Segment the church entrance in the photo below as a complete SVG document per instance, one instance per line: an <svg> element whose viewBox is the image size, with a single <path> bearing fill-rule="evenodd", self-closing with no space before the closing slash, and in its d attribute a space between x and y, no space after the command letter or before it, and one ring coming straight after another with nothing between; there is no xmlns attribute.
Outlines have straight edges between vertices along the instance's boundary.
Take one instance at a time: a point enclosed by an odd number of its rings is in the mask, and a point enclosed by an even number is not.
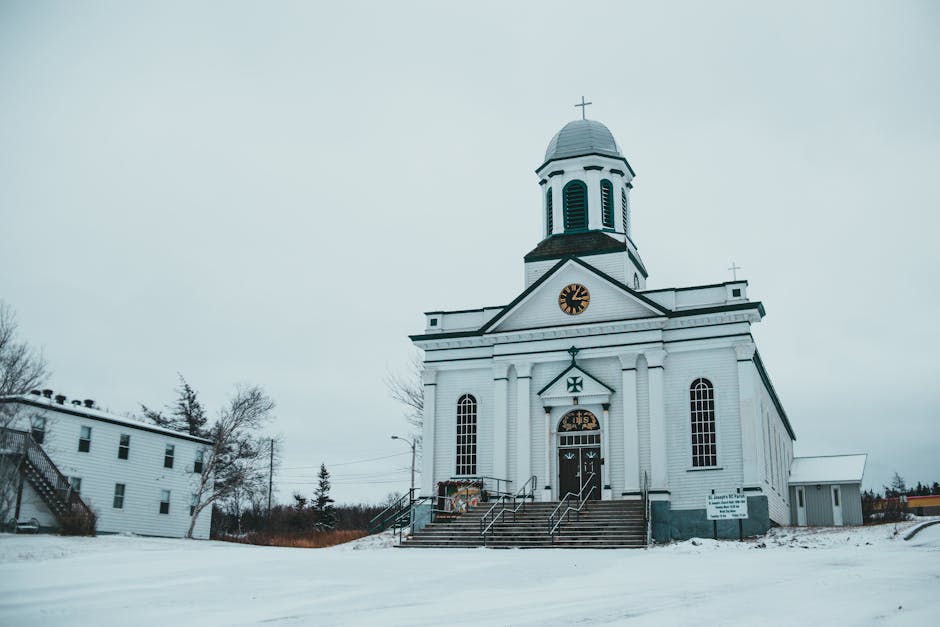
<svg viewBox="0 0 940 627"><path fill-rule="evenodd" d="M587 410L574 410L565 414L559 425L558 469L559 473L559 500L569 493L576 495L580 493L588 499L601 499L601 456L599 423L595 415Z"/></svg>

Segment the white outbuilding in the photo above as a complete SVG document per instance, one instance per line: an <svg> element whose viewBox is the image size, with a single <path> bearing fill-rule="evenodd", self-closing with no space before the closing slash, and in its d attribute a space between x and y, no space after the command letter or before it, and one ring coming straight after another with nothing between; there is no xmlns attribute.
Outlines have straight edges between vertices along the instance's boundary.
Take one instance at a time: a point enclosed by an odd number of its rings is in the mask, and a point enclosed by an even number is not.
<svg viewBox="0 0 940 627"><path fill-rule="evenodd" d="M43 531L57 529L60 515L71 509L88 507L97 515L97 533L129 533L152 536L183 537L189 528L196 490L211 441L103 411L92 400L68 401L64 395L53 396L51 389L24 395L0 398L3 413L13 419L2 433L4 454L16 456L20 468L14 516L20 523L35 521ZM205 509L196 522L193 538L209 538L210 512Z"/></svg>
<svg viewBox="0 0 940 627"><path fill-rule="evenodd" d="M861 487L867 458L866 454L794 457L789 476L791 515L793 524L801 526L828 526L861 525L863 521L861 502Z"/></svg>

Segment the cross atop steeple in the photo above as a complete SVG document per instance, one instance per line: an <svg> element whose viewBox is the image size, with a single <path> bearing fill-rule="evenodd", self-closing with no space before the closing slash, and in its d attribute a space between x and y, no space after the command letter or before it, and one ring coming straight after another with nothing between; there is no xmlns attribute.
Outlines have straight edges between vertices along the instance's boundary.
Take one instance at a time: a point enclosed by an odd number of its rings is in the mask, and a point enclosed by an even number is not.
<svg viewBox="0 0 940 627"><path fill-rule="evenodd" d="M571 348L566 351L571 355L572 363L572 365L574 365L576 356L580 351L580 349L579 349L574 346L571 347Z"/></svg>
<svg viewBox="0 0 940 627"><path fill-rule="evenodd" d="M737 267L735 262L733 260L732 264L733 265L727 269L730 271L732 271L733 275L733 280L737 282L737 270L743 269L742 268L738 266Z"/></svg>
<svg viewBox="0 0 940 627"><path fill-rule="evenodd" d="M586 109L586 106L593 104L593 103L589 101L585 101L584 95L581 98L581 103L573 106L582 108L582 120L586 119L585 113Z"/></svg>

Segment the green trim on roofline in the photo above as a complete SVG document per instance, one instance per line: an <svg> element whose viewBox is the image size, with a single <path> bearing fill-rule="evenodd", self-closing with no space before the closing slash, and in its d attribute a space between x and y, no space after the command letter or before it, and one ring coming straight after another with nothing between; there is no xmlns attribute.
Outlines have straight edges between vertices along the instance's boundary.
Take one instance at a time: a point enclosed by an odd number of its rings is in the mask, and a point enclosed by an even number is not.
<svg viewBox="0 0 940 627"><path fill-rule="evenodd" d="M628 169L632 177L636 177L636 174L632 167L624 157L612 157L612 156L596 152L590 152L581 154L563 157L564 158L551 159L545 162L534 171L538 174L549 164L555 161L562 161L590 156L595 156L622 162Z"/></svg>
<svg viewBox="0 0 940 627"><path fill-rule="evenodd" d="M598 379L582 367L575 363L572 363L564 370L540 390L537 393L538 397L558 381L569 372L573 369L578 369L588 377L604 387L612 394L614 394L615 390Z"/></svg>
<svg viewBox="0 0 940 627"><path fill-rule="evenodd" d="M645 279L649 276L647 271L642 263L631 251L628 246L627 252L630 259L634 264L638 268Z"/></svg>
<svg viewBox="0 0 940 627"><path fill-rule="evenodd" d="M758 352L755 347L755 351L753 360L761 379L765 386L790 436L792 441L796 441L796 437L785 411L778 397Z"/></svg>

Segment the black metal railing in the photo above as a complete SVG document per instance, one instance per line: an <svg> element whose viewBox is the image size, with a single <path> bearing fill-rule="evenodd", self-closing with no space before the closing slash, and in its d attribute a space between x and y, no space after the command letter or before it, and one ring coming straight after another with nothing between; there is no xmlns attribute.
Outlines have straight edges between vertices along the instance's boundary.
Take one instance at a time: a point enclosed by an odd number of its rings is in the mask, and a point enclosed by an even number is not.
<svg viewBox="0 0 940 627"><path fill-rule="evenodd" d="M580 513L586 503L591 497L596 488L593 480L597 473L591 472L577 494L569 492L565 495L550 515L548 522L550 535L554 540L554 535L561 524L570 517L570 512ZM567 503L570 497L577 497L577 507L573 507ZM585 495L584 489L591 487ZM561 512L563 506L567 507Z"/></svg>
<svg viewBox="0 0 940 627"><path fill-rule="evenodd" d="M507 512L511 513L515 523L517 512L525 510L525 506L528 501L534 501L535 487L537 483L537 478L534 474L523 485L519 492L512 496L504 495L499 498L484 515L480 521L480 535L485 546L487 535L498 521L504 518ZM506 506L511 503L511 507Z"/></svg>

